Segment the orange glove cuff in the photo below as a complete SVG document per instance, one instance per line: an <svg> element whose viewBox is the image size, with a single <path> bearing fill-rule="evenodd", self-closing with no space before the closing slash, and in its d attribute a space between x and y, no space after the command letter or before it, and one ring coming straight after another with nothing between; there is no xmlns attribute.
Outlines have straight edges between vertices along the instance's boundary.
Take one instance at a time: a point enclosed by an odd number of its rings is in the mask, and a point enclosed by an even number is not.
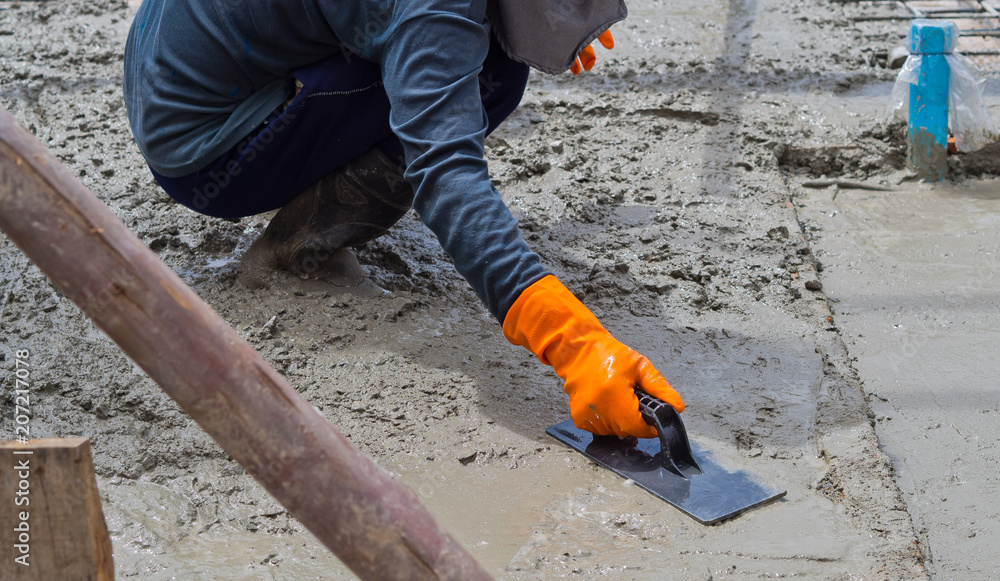
<svg viewBox="0 0 1000 581"><path fill-rule="evenodd" d="M571 341L573 336L589 331L605 331L596 318L554 275L547 275L524 290L506 314L502 327L505 336L509 342L526 348L538 357L543 364L557 366L559 362L551 361L549 357L556 356L556 350L550 348L564 341ZM574 328L574 333L570 333L571 324Z"/></svg>

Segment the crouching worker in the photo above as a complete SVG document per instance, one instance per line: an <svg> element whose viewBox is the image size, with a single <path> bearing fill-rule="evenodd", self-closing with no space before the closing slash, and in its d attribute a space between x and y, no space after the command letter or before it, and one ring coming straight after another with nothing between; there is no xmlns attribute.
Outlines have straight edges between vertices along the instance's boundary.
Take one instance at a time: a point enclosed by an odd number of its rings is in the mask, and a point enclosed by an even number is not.
<svg viewBox="0 0 1000 581"><path fill-rule="evenodd" d="M124 91L132 132L159 185L175 200L197 212L221 218L235 218L279 210L249 253L270 267L346 285L360 283L360 269L349 249L383 234L412 207L437 238L512 343L526 347L564 380L575 425L596 434L655 438L655 431L642 421L633 387L638 387L682 410L684 403L648 359L613 338L586 307L545 268L520 235L517 224L488 177L483 140L519 104L530 66L552 73L592 67L596 58L589 43L598 38L607 49L613 42L606 28L626 15L621 0L255 0L144 0L133 22L126 49Z"/></svg>

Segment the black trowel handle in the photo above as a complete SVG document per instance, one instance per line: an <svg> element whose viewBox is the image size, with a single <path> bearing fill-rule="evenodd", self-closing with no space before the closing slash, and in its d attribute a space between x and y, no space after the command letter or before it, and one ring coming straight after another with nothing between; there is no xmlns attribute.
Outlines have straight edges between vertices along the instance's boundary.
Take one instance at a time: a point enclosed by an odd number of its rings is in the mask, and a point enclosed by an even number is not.
<svg viewBox="0 0 1000 581"><path fill-rule="evenodd" d="M656 426L657 413L664 407L674 409L674 408L665 402L646 393L639 388L635 388L634 391L639 400L639 409L645 421L652 426Z"/></svg>
<svg viewBox="0 0 1000 581"><path fill-rule="evenodd" d="M690 443L684 426L679 414L672 406L661 400L650 395L638 388L634 389L639 401L639 410L645 421L656 429L661 443L661 464L663 468L686 479L685 469L695 471L700 474L701 470L691 451Z"/></svg>

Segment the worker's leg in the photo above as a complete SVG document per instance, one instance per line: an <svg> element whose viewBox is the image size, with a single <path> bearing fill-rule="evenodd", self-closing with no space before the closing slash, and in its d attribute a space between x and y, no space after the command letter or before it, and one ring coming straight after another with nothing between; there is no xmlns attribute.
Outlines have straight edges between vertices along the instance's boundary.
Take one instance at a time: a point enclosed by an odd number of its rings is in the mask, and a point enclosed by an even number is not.
<svg viewBox="0 0 1000 581"><path fill-rule="evenodd" d="M178 178L169 178L153 173L162 187L177 201L200 213L227 218L258 214L281 207L310 185L391 135L388 125L389 106L381 84L378 66L360 59L338 55L322 63L296 71L296 76L303 84L301 91L287 107L270 115L263 124L231 150L200 171Z"/></svg>
<svg viewBox="0 0 1000 581"><path fill-rule="evenodd" d="M161 186L177 201L201 213L226 218L253 215L282 207L307 188L375 147L392 161L402 162L402 148L389 127L389 104L381 84L378 65L343 54L297 71L293 74L304 86L285 110L274 112L263 124L236 147L200 171L176 179L154 174ZM516 107L523 93L528 73L527 66L511 61L494 40L480 76L483 105L488 117L488 133L496 128Z"/></svg>

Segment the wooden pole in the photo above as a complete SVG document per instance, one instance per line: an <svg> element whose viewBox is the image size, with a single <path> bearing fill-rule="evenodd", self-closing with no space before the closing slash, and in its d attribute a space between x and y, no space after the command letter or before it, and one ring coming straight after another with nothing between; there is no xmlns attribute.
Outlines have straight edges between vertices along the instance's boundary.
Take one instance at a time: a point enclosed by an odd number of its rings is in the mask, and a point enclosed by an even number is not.
<svg viewBox="0 0 1000 581"><path fill-rule="evenodd" d="M103 513L92 462L89 440L85 438L28 440L24 445L13 442L0 442L0 524L0 577L6 581L48 581L56 579L71 581L114 581L114 569L111 543Z"/></svg>
<svg viewBox="0 0 1000 581"><path fill-rule="evenodd" d="M236 460L322 542L362 579L450 579L466 581L492 578L463 547L437 523L411 490L393 479L358 450L272 368L89 191L4 110L0 109L0 227L68 298L72 300Z"/></svg>

